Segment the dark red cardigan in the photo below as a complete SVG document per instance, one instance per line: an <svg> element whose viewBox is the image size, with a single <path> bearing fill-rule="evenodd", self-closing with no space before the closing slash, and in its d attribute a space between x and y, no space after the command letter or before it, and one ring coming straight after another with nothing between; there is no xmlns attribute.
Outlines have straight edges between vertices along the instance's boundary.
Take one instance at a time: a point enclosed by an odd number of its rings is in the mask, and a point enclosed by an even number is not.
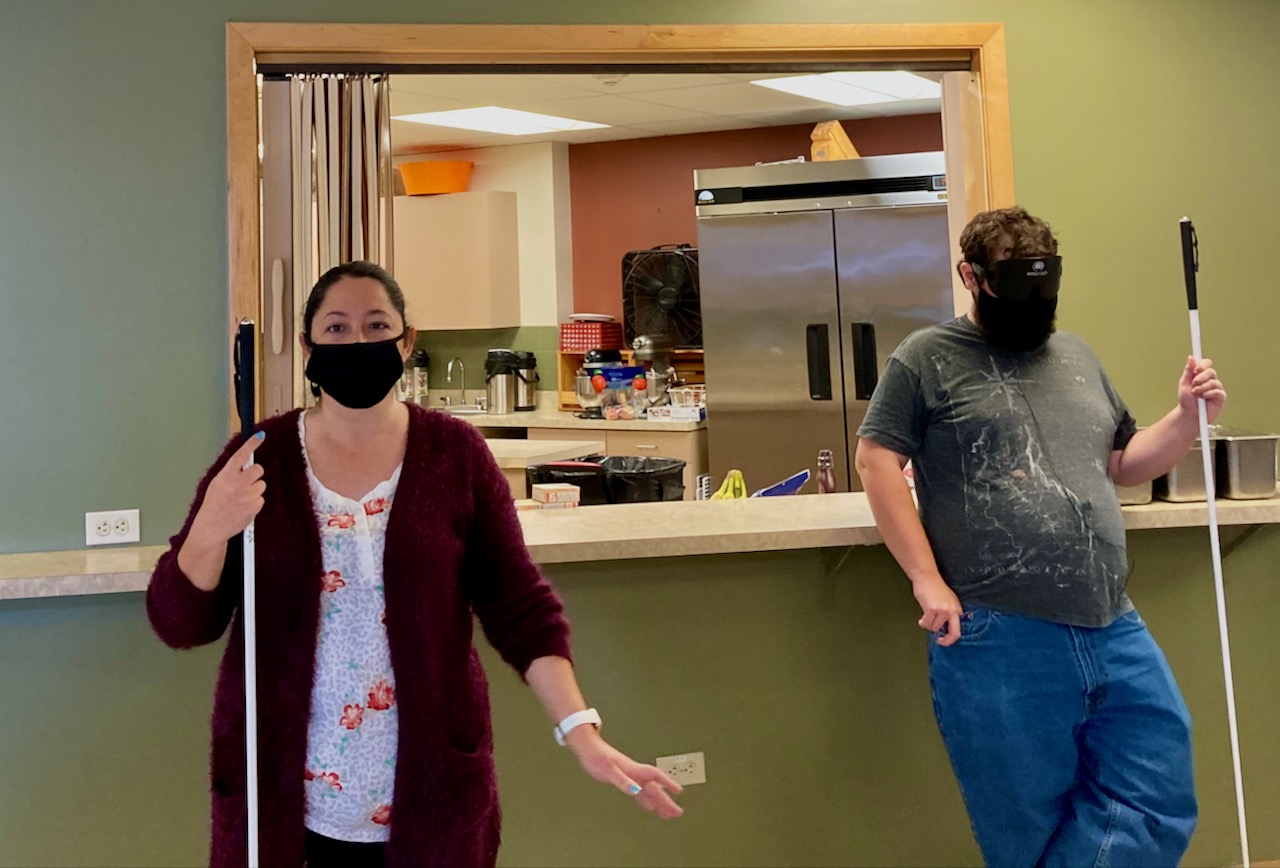
<svg viewBox="0 0 1280 868"><path fill-rule="evenodd" d="M569 658L569 633L560 600L529 558L506 481L479 433L467 422L412 406L407 449L387 532L384 568L388 639L400 706L397 769L387 860L388 866L492 866L496 861L500 828L487 683L471 639L473 611L494 649L522 675L535 658L552 655ZM260 853L263 866L286 868L304 863L304 769L321 589L321 550L293 411L260 424L267 437L255 455L267 482L264 508L256 519L260 818ZM195 588L177 566L177 556L210 479L237 446L232 441L200 483L190 515L152 574L146 606L153 629L170 647L187 648L216 641L232 626L217 683L213 715L211 866L237 868L247 863L242 624L238 616L240 549L230 545L221 585L211 593Z"/></svg>

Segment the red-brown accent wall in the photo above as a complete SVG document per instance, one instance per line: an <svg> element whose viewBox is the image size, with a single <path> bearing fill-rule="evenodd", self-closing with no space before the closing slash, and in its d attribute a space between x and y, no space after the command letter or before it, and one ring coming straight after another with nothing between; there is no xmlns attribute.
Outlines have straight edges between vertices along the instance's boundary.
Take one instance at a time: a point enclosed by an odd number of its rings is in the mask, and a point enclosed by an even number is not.
<svg viewBox="0 0 1280 868"><path fill-rule="evenodd" d="M569 147L572 225L574 312L622 315L621 264L624 253L661 244L697 243L693 196L693 170L748 165L809 155L811 124L575 145ZM941 116L933 114L845 121L845 131L862 156L942 150Z"/></svg>

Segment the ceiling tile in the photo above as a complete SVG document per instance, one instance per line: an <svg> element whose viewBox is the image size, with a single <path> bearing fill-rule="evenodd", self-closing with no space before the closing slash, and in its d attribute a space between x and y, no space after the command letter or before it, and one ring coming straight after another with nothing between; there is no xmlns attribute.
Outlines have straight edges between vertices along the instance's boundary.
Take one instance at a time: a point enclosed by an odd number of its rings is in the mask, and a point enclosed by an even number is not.
<svg viewBox="0 0 1280 868"><path fill-rule="evenodd" d="M451 130L441 130L438 135L431 132L432 128L421 125L393 123L392 136L393 152L397 155L429 152L433 150L451 150L496 147L547 142L562 142L574 144L648 137L654 133L631 128L613 127L597 130L585 130L516 137L505 136L497 134ZM403 134L400 130L409 127L418 127Z"/></svg>
<svg viewBox="0 0 1280 868"><path fill-rule="evenodd" d="M468 103L439 97L398 90L391 90L391 112L393 116L427 112L452 110L469 107Z"/></svg>
<svg viewBox="0 0 1280 868"><path fill-rule="evenodd" d="M736 116L774 111L798 110L823 105L816 101L746 83L731 83L701 88L670 90L640 94L636 99L707 113L728 116Z"/></svg>
<svg viewBox="0 0 1280 868"><path fill-rule="evenodd" d="M557 135L555 140L575 144L580 144L607 141L615 141L646 137L648 133L637 128L614 126L605 129L572 131Z"/></svg>
<svg viewBox="0 0 1280 868"><path fill-rule="evenodd" d="M512 137L501 136L485 133L429 126L420 124L397 121L392 121L391 138L393 151L397 153L420 146L441 144L475 146L479 147L514 143Z"/></svg>
<svg viewBox="0 0 1280 868"><path fill-rule="evenodd" d="M757 128L771 125L734 117L710 117L710 118L647 124L637 124L635 128L662 135L679 135L737 129Z"/></svg>
<svg viewBox="0 0 1280 868"><path fill-rule="evenodd" d="M707 113L614 95L603 95L572 99L530 103L524 107L528 110L614 126L630 126L635 124L708 117Z"/></svg>
<svg viewBox="0 0 1280 868"><path fill-rule="evenodd" d="M591 91L520 75L419 75L419 76L392 76L392 88L466 102L472 105L499 105L511 108L521 108L523 102L565 99L590 95Z"/></svg>
<svg viewBox="0 0 1280 868"><path fill-rule="evenodd" d="M846 107L830 106L823 108L802 109L786 112L751 113L737 116L758 124L773 126L797 124L816 124L830 120L852 120L873 117L866 107Z"/></svg>
<svg viewBox="0 0 1280 868"><path fill-rule="evenodd" d="M566 86L577 87L603 94L627 95L662 90L702 87L728 83L731 79L721 74L627 74L614 84L608 84L607 76L585 75L543 75L529 77L537 80Z"/></svg>
<svg viewBox="0 0 1280 868"><path fill-rule="evenodd" d="M749 82L757 80L787 77L803 74L794 71L780 72L743 72L725 73L723 77L734 82Z"/></svg>
<svg viewBox="0 0 1280 868"><path fill-rule="evenodd" d="M941 110L941 101L937 99L931 100L908 100L883 103L860 107L873 116L886 117L925 114L938 114Z"/></svg>

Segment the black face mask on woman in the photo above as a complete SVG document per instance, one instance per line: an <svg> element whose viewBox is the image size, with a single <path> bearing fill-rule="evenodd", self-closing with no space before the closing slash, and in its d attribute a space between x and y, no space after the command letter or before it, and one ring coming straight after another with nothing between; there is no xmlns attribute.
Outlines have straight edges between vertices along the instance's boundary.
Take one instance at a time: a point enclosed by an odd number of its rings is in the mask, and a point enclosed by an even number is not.
<svg viewBox="0 0 1280 868"><path fill-rule="evenodd" d="M396 338L375 342L328 344L316 344L307 339L312 351L304 374L338 403L352 409L368 409L383 400L403 375L403 361L398 347L403 335Z"/></svg>

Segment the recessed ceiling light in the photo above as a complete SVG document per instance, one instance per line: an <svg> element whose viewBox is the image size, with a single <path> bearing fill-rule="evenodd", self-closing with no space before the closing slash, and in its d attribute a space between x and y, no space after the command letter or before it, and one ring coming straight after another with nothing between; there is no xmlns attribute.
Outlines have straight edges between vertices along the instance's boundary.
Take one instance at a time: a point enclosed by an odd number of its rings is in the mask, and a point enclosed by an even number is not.
<svg viewBox="0 0 1280 868"><path fill-rule="evenodd" d="M515 136L543 134L557 132L608 128L607 125L491 106L475 108L394 116L394 120L459 129Z"/></svg>
<svg viewBox="0 0 1280 868"><path fill-rule="evenodd" d="M849 85L822 75L806 75L751 81L752 84L835 105L846 106L865 105L895 101L894 97Z"/></svg>
<svg viewBox="0 0 1280 868"><path fill-rule="evenodd" d="M940 94L940 86L936 83L908 72L895 71L891 72L841 72L755 80L752 84L840 106L869 105L900 100L938 98Z"/></svg>
<svg viewBox="0 0 1280 868"><path fill-rule="evenodd" d="M827 73L827 77L845 84L888 95L900 100L933 99L940 98L941 90L939 83L907 71L859 71Z"/></svg>

